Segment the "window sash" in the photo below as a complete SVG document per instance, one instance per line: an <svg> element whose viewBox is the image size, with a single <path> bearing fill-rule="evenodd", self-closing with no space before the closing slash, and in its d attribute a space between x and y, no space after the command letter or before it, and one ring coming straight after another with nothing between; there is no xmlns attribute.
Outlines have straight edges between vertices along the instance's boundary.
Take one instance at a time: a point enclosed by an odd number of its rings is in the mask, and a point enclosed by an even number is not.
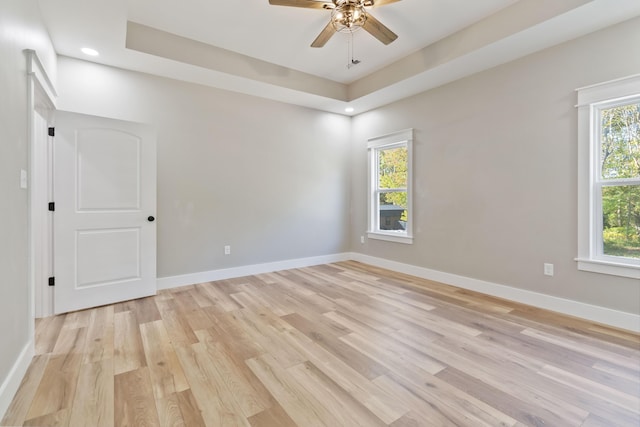
<svg viewBox="0 0 640 427"><path fill-rule="evenodd" d="M613 187L629 185L627 180L616 180L623 181L623 184L614 183L610 181L594 183L593 198L593 207L594 215L593 228L591 232L592 248L592 258L596 260L640 266L640 259L628 257L608 255L604 253L604 234L603 196L602 187ZM640 180L634 179L635 183L630 185L634 185L640 186Z"/></svg>
<svg viewBox="0 0 640 427"><path fill-rule="evenodd" d="M385 193L404 192L408 193L407 187L389 188L380 188L380 181L381 176L380 169L380 158L381 152L388 150L400 148L406 148L408 151L408 145L406 141L385 145L373 148L374 153L375 175L375 183L373 191L373 202L374 206L373 213L374 226L372 231L378 233L390 233L404 235L408 234L408 230L383 230L380 221L380 211L381 213L380 195ZM409 214L407 211L407 216L409 219ZM409 165L407 165L407 170L409 169Z"/></svg>
<svg viewBox="0 0 640 427"><path fill-rule="evenodd" d="M589 237L590 245L590 256L591 260L633 266L640 266L640 259L604 254L603 187L616 186L640 185L640 177L626 178L603 178L602 163L601 157L603 136L602 121L602 110L640 103L640 96L634 95L590 104L590 142L592 163L590 176L591 186L591 192L590 202L592 214L591 228Z"/></svg>
<svg viewBox="0 0 640 427"><path fill-rule="evenodd" d="M381 216L381 206L383 206L380 202L380 195L388 193L407 193L407 189L382 189L374 191L374 195L375 205L374 211L375 221L375 232L390 233L406 235L407 231L406 229L402 230L395 230L383 229L380 222ZM410 220L410 215L408 210L408 206L402 206L407 213L407 222L411 221Z"/></svg>

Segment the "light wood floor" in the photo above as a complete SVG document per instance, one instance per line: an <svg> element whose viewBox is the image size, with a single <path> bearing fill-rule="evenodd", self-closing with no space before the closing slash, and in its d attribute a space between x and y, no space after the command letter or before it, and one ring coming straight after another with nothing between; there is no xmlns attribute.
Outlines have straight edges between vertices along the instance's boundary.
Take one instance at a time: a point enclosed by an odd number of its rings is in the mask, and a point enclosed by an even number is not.
<svg viewBox="0 0 640 427"><path fill-rule="evenodd" d="M634 334L352 262L347 262L203 284L160 292L157 296L39 320L36 329L36 355L3 421L2 425L79 426L333 426L640 426L640 337Z"/></svg>

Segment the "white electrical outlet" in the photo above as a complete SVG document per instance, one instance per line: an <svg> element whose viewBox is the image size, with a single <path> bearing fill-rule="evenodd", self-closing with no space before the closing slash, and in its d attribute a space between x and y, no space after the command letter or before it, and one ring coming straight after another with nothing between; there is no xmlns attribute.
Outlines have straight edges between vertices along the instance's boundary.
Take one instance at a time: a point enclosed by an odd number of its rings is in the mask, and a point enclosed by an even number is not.
<svg viewBox="0 0 640 427"><path fill-rule="evenodd" d="M360 236L360 240L361 244L364 244L365 243L365 239L364 236Z"/></svg>
<svg viewBox="0 0 640 427"><path fill-rule="evenodd" d="M555 275L554 274L554 265L549 263L544 263L544 275L551 276Z"/></svg>
<svg viewBox="0 0 640 427"><path fill-rule="evenodd" d="M230 255L231 251L231 247L229 245L225 245L227 246L224 246L224 254L226 255Z"/></svg>

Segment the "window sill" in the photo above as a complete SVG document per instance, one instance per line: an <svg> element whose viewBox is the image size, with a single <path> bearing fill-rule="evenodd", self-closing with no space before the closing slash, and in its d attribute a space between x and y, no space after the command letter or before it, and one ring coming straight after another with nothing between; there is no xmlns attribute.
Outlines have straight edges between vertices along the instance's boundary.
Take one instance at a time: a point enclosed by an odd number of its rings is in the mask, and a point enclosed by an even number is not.
<svg viewBox="0 0 640 427"><path fill-rule="evenodd" d="M369 231L367 234L369 239L374 239L406 244L413 244L413 237L405 234L392 233L376 232Z"/></svg>
<svg viewBox="0 0 640 427"><path fill-rule="evenodd" d="M590 259L577 258L576 260L578 264L578 270L593 272L630 278L640 279L640 265L633 265L614 262Z"/></svg>

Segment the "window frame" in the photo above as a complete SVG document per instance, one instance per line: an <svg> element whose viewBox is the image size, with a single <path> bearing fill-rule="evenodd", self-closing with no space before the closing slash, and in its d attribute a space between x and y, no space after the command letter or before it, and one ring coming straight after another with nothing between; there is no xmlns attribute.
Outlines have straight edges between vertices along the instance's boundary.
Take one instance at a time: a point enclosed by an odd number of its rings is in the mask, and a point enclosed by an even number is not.
<svg viewBox="0 0 640 427"><path fill-rule="evenodd" d="M406 244L413 244L413 212L412 208L413 156L413 128L400 131L368 139L367 147L368 151L368 227L367 234L368 238ZM407 184L406 189L402 188L391 189L387 188L383 189L379 188L379 176L378 151L401 147L407 147ZM407 219L405 231L380 230L379 195L386 192L403 192L407 193Z"/></svg>
<svg viewBox="0 0 640 427"><path fill-rule="evenodd" d="M577 269L584 271L640 279L640 260L603 254L603 248L602 188L607 186L640 185L640 178L603 179L600 161L601 111L619 106L640 102L640 74L633 76L578 89L578 237Z"/></svg>

